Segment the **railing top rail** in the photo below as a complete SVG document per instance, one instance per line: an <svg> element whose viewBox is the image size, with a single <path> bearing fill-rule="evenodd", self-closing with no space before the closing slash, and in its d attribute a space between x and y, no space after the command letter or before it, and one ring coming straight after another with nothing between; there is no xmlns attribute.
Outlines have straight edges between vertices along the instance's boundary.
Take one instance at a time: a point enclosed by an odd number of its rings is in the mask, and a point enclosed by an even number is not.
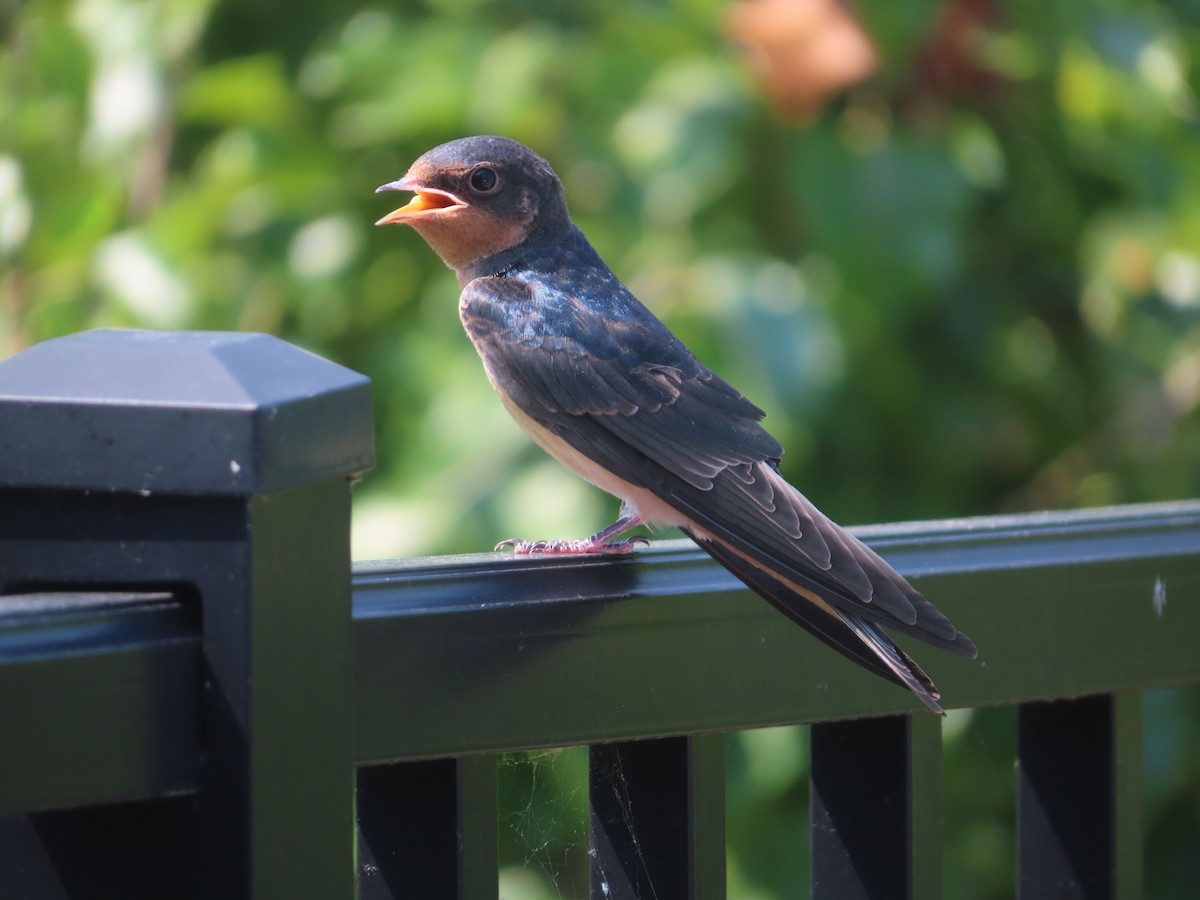
<svg viewBox="0 0 1200 900"><path fill-rule="evenodd" d="M774 612L687 541L669 541L622 559L514 559L493 554L356 564L354 574L357 743L359 761L432 756L611 740L914 711L913 699L839 658ZM1191 646L1200 618L1200 501L866 527L855 531L921 587L981 647L978 660L959 660L913 641L903 641L938 681L947 707L976 706L1200 681L1200 660Z"/></svg>

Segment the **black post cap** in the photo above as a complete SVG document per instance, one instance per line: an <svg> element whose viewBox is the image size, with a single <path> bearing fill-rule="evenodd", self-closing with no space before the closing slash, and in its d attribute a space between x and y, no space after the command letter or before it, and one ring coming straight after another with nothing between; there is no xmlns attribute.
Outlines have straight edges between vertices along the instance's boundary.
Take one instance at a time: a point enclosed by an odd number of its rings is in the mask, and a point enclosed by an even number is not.
<svg viewBox="0 0 1200 900"><path fill-rule="evenodd" d="M0 362L0 487L32 487L151 493L248 495L272 492L325 478L362 472L373 465L370 379L272 336L252 333L97 330L45 341Z"/></svg>

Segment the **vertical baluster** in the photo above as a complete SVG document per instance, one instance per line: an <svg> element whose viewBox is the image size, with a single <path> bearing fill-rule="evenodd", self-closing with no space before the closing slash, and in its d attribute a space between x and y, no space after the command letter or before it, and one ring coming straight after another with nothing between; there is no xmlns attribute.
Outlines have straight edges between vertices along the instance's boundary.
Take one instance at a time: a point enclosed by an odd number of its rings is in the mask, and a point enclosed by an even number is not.
<svg viewBox="0 0 1200 900"><path fill-rule="evenodd" d="M696 736L593 745L590 749L591 896L597 900L666 900L670 898L717 900L725 895L724 780L724 735Z"/></svg>
<svg viewBox="0 0 1200 900"><path fill-rule="evenodd" d="M1120 693L1066 700L1021 704L1018 715L1018 895L1021 900L1135 898L1142 894L1141 768L1142 764L1142 710L1140 693Z"/></svg>
<svg viewBox="0 0 1200 900"><path fill-rule="evenodd" d="M487 755L362 767L358 774L358 827L360 883L359 900L419 900L424 897L464 900L496 900L498 879L497 844L496 757Z"/></svg>
<svg viewBox="0 0 1200 900"><path fill-rule="evenodd" d="M899 898L937 898L941 892L941 855L940 822L941 774L940 719L929 714L825 723L812 726L811 793L812 892L815 900L843 900Z"/></svg>

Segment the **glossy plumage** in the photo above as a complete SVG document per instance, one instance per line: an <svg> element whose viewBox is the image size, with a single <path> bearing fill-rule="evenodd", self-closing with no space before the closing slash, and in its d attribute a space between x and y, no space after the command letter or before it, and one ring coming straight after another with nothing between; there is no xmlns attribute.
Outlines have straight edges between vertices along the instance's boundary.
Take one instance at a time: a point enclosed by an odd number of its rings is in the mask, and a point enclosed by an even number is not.
<svg viewBox="0 0 1200 900"><path fill-rule="evenodd" d="M622 499L629 523L677 525L760 595L820 639L873 672L912 690L930 709L941 711L932 681L878 626L884 625L962 656L974 657L976 647L884 560L826 517L778 473L782 447L760 424L763 412L705 366L617 279L567 216L560 183L546 163L522 145L500 138L468 138L439 147L416 162L405 178L382 189L416 190L419 200L381 220L411 223L457 271L461 286L460 317L506 407L539 444L579 474ZM497 187L474 197L471 178L483 168L499 175ZM466 233L486 235L477 254L460 240Z"/></svg>

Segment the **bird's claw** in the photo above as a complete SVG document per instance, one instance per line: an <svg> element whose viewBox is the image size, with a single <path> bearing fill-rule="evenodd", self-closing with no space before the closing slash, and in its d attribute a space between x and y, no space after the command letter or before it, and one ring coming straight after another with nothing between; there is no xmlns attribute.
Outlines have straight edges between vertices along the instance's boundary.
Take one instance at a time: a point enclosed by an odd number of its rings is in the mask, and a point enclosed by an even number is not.
<svg viewBox="0 0 1200 900"><path fill-rule="evenodd" d="M618 541L596 540L592 538L577 540L535 540L508 539L495 544L494 551L510 548L517 555L531 555L535 554L554 555L617 555L631 552L639 545L649 545L649 540L641 535Z"/></svg>

